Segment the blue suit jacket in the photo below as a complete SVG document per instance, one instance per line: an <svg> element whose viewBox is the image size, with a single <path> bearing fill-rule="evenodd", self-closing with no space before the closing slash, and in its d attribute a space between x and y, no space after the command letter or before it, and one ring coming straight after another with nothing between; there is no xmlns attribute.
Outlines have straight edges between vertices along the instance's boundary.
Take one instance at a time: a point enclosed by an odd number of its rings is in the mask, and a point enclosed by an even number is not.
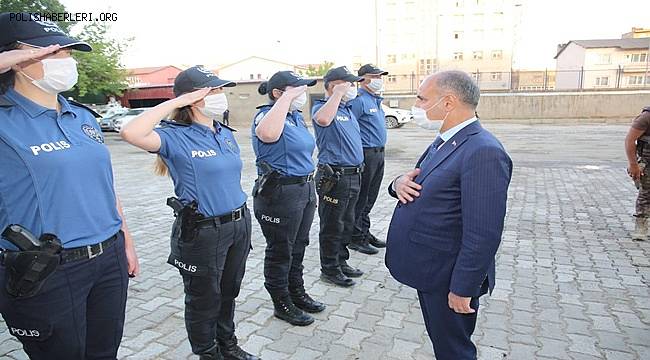
<svg viewBox="0 0 650 360"><path fill-rule="evenodd" d="M512 171L512 161L500 142L476 121L459 131L426 161L415 181L423 186L419 197L413 202L406 204L398 203L392 218L387 239L386 264L393 277L400 282L424 292L451 291L460 296L471 297L483 295L495 285L495 255L501 240L506 209L507 193ZM397 195L388 187L392 197Z"/></svg>

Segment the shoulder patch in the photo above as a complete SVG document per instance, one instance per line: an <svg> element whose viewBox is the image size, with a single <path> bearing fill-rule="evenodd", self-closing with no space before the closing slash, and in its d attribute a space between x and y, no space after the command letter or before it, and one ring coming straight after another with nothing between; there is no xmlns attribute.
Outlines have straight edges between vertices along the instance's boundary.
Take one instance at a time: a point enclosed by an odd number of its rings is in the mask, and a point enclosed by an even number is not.
<svg viewBox="0 0 650 360"><path fill-rule="evenodd" d="M73 100L67 100L70 105L73 105L84 109L88 111L96 118L101 118L101 115L89 107L85 105L80 103Z"/></svg>
<svg viewBox="0 0 650 360"><path fill-rule="evenodd" d="M81 128L84 133L85 134L91 139L101 144L105 143L104 142L104 138L101 132L94 127L90 125L86 124L82 124Z"/></svg>

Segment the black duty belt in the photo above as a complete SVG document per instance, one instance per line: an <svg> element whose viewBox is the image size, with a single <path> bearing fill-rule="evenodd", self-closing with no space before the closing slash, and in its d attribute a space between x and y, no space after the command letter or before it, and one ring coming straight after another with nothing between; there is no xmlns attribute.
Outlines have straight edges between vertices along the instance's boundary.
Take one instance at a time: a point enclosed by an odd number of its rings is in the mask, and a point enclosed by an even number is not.
<svg viewBox="0 0 650 360"><path fill-rule="evenodd" d="M331 166L331 167L334 171L338 172L342 175L352 175L359 174L363 172L363 168L362 166L352 167L347 167Z"/></svg>
<svg viewBox="0 0 650 360"><path fill-rule="evenodd" d="M386 151L384 150L386 149L382 146L383 147L369 147L363 148L364 153L378 153Z"/></svg>
<svg viewBox="0 0 650 360"><path fill-rule="evenodd" d="M205 218L197 221L196 224L197 227L204 227L214 225L218 225L241 220L243 218L244 212L247 208L245 202L242 206L234 210L229 213L212 217Z"/></svg>
<svg viewBox="0 0 650 360"><path fill-rule="evenodd" d="M281 176L277 178L277 183L281 185L286 185L301 184L305 183L310 182L314 179L314 177L313 173L305 176Z"/></svg>
<svg viewBox="0 0 650 360"><path fill-rule="evenodd" d="M96 257L102 255L104 251L114 244L117 238L117 233L108 239L102 242L97 244L73 248L68 249L64 249L61 253L61 264L67 263L75 261L91 259Z"/></svg>

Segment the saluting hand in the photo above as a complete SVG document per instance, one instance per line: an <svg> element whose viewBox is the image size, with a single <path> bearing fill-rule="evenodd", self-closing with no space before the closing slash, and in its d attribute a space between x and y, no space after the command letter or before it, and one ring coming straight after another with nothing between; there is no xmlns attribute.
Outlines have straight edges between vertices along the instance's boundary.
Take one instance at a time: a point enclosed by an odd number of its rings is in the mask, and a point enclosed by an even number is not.
<svg viewBox="0 0 650 360"><path fill-rule="evenodd" d="M338 94L342 96L349 90L352 85L350 82L344 82L346 83L341 83L334 86L332 91L333 91L334 94Z"/></svg>
<svg viewBox="0 0 650 360"><path fill-rule="evenodd" d="M12 66L20 63L26 61L39 58L59 50L61 46L57 45L52 45L43 48L31 49L19 49L11 50L0 53L0 73L4 73L10 70Z"/></svg>
<svg viewBox="0 0 650 360"><path fill-rule="evenodd" d="M306 85L302 85L302 86L295 87L293 88L287 89L282 93L281 97L286 97L291 100L295 99L296 98L306 91L307 87Z"/></svg>
<svg viewBox="0 0 650 360"><path fill-rule="evenodd" d="M203 88L192 92L186 93L174 99L175 103L178 108L193 104L203 99L212 89L210 88Z"/></svg>
<svg viewBox="0 0 650 360"><path fill-rule="evenodd" d="M404 204L414 201L416 197L419 197L419 192L422 188L422 186L413 181L417 176L420 172L419 167L401 176L396 179L393 184L399 200L401 202Z"/></svg>

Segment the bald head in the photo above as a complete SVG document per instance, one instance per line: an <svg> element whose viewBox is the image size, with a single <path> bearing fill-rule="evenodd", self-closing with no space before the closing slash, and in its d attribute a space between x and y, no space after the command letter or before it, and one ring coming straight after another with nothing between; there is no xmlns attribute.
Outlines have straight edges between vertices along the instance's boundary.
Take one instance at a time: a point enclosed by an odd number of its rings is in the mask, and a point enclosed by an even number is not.
<svg viewBox="0 0 650 360"><path fill-rule="evenodd" d="M428 97L438 97L448 95L453 95L462 104L473 110L478 106L480 95L480 90L474 79L465 72L452 70L450 71L444 71L431 75L424 80L421 86L421 93Z"/></svg>

